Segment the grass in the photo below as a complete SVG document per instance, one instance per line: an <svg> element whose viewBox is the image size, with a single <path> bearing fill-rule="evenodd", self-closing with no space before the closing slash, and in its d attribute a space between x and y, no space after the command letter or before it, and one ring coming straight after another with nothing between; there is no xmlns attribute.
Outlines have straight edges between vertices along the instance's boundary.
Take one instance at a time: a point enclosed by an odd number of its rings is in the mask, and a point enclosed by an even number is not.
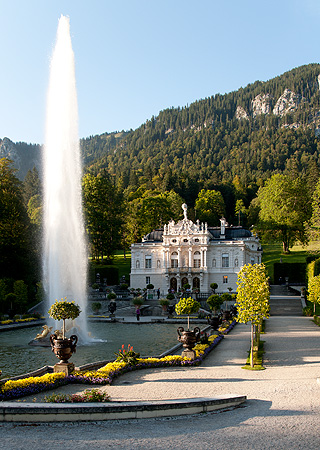
<svg viewBox="0 0 320 450"><path fill-rule="evenodd" d="M282 247L281 243L266 244L262 244L263 252L262 257L262 261L265 265L269 276L272 281L274 280L274 263L278 263L281 261L284 263L306 263L306 257L320 249L319 243L315 242L311 242L308 246L296 245L290 248L290 253L286 254L282 252Z"/></svg>
<svg viewBox="0 0 320 450"><path fill-rule="evenodd" d="M258 351L253 353L253 367L251 367L250 362L250 356L251 352L249 349L248 353L248 357L246 363L246 365L242 367L242 369L249 370L265 370L265 368L263 365L264 344L264 341L260 340L259 347Z"/></svg>
<svg viewBox="0 0 320 450"><path fill-rule="evenodd" d="M113 258L112 263L107 263L105 258L102 263L97 261L96 266L99 267L115 267L118 269L119 273L119 281L123 275L127 279L125 280L129 280L130 277L129 277L131 269L131 253L127 252L125 258L124 255L123 250L118 250L115 254ZM93 263L92 261L93 265L95 265L94 261Z"/></svg>

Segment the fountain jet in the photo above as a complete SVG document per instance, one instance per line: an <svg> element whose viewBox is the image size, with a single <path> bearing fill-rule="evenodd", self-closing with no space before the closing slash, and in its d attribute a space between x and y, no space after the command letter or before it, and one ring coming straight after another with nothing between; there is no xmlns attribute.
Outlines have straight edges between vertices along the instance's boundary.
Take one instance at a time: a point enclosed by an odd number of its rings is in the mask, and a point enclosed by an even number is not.
<svg viewBox="0 0 320 450"><path fill-rule="evenodd" d="M78 113L74 55L71 41L69 19L62 15L59 20L56 42L51 61L49 85L47 99L46 131L43 158L44 184L44 232L43 277L48 307L57 300L66 297L68 301L73 300L80 305L82 312L77 320L77 333L85 342L87 337L86 316L87 284L87 255L82 208L81 185L82 170L78 132Z"/></svg>

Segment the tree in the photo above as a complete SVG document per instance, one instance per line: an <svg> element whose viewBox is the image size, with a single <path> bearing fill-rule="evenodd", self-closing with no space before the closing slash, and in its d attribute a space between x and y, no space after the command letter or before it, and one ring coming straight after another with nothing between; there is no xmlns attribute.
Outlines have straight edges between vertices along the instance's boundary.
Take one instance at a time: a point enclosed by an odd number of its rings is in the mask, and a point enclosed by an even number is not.
<svg viewBox="0 0 320 450"><path fill-rule="evenodd" d="M100 257L102 261L105 255L110 260L117 249L120 248L121 236L121 230L123 222L122 215L122 197L113 184L107 174L95 176L91 174L86 174L83 179L84 213L85 211L86 225L90 243L92 247L92 253L93 257Z"/></svg>
<svg viewBox="0 0 320 450"><path fill-rule="evenodd" d="M307 225L307 230L309 238L315 240L319 240L320 238L320 180L316 185L312 198L312 214L309 222Z"/></svg>
<svg viewBox="0 0 320 450"><path fill-rule="evenodd" d="M244 203L242 199L240 199L236 201L235 209L235 213L238 217L238 226L242 225L241 224L241 214L245 215L247 211L245 207Z"/></svg>
<svg viewBox="0 0 320 450"><path fill-rule="evenodd" d="M320 274L309 279L308 286L308 300L314 304L314 315L316 311L316 303L320 303Z"/></svg>
<svg viewBox="0 0 320 450"><path fill-rule="evenodd" d="M138 190L134 195L130 195L131 201L128 201L128 207L126 210L125 226L126 232L126 238L129 243L133 243L138 241L146 234L156 229L161 227L172 219L177 220L181 217L182 213L181 205L185 202L178 194L173 191L169 191L163 192L147 190L146 191Z"/></svg>
<svg viewBox="0 0 320 450"><path fill-rule="evenodd" d="M225 206L223 197L220 191L212 190L208 190L202 189L198 195L195 203L195 207L197 214L197 218L203 222L207 222L209 226L214 226L219 224L219 219L225 215Z"/></svg>
<svg viewBox="0 0 320 450"><path fill-rule="evenodd" d="M21 183L15 175L15 170L12 166L12 162L4 158L0 160L0 278L6 277L26 280L27 277L34 275L37 266L37 262L35 258L34 246L32 244L32 233L30 233L30 223L23 200Z"/></svg>
<svg viewBox="0 0 320 450"><path fill-rule="evenodd" d="M265 186L259 189L258 196L260 207L259 220L260 218L259 227L264 234L268 237L272 236L281 241L283 246L283 252L288 254L291 246L297 241L304 243L307 241L307 237L304 224L310 217L311 213L310 200L307 194L306 185L300 177L293 179L289 175L275 174L266 182Z"/></svg>
<svg viewBox="0 0 320 450"><path fill-rule="evenodd" d="M212 294L212 295L208 297L207 301L206 301L210 307L213 311L214 315L216 314L216 310L219 310L224 300L222 299L220 295L216 294Z"/></svg>
<svg viewBox="0 0 320 450"><path fill-rule="evenodd" d="M262 320L269 317L269 299L270 297L268 279L264 264L248 264L242 267L238 275L238 279L237 283L238 287L236 305L238 313L237 317L237 321L241 323L251 322L251 341L250 362L252 368L253 366L253 360L254 344L259 342L260 328Z"/></svg>
<svg viewBox="0 0 320 450"><path fill-rule="evenodd" d="M28 171L25 178L23 182L23 195L25 203L25 205L27 205L30 199L38 194L41 198L42 192L42 187L41 182L38 171L35 166L32 170L28 170Z"/></svg>

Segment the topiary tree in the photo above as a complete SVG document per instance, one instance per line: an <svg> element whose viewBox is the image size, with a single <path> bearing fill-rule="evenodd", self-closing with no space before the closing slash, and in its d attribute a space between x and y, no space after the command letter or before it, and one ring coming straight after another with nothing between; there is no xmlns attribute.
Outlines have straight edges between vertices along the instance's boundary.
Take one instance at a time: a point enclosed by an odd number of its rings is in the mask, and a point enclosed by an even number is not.
<svg viewBox="0 0 320 450"><path fill-rule="evenodd" d="M228 310L228 302L233 300L232 294L228 293L223 293L221 296L222 303L226 302L226 310Z"/></svg>
<svg viewBox="0 0 320 450"><path fill-rule="evenodd" d="M100 302L93 302L91 306L92 309L94 313L98 313L102 306Z"/></svg>
<svg viewBox="0 0 320 450"><path fill-rule="evenodd" d="M217 294L211 294L213 295L209 296L206 302L207 302L211 309L214 313L214 315L216 314L216 310L219 310L223 302L223 300L221 296Z"/></svg>
<svg viewBox="0 0 320 450"><path fill-rule="evenodd" d="M136 307L140 307L144 302L144 298L143 296L140 296L133 298L132 302Z"/></svg>
<svg viewBox="0 0 320 450"><path fill-rule="evenodd" d="M54 304L50 308L48 312L49 316L58 321L63 320L62 334L62 338L65 339L65 320L69 319L73 320L77 318L80 314L81 310L78 304L73 301L69 302L65 300L61 299L61 301L56 300Z"/></svg>
<svg viewBox="0 0 320 450"><path fill-rule="evenodd" d="M218 288L218 284L216 283L212 283L211 282L210 287L213 291L214 295L215 294L215 290Z"/></svg>
<svg viewBox="0 0 320 450"><path fill-rule="evenodd" d="M191 297L187 298L181 298L177 304L175 306L175 310L177 314L177 315L186 314L188 317L188 331L189 329L189 318L190 314L192 314L198 312L201 306L199 302L195 300Z"/></svg>
<svg viewBox="0 0 320 450"><path fill-rule="evenodd" d="M316 276L311 278L309 278L308 287L308 300L314 304L313 311L313 312L315 316L316 310L316 303L320 303L320 274Z"/></svg>
<svg viewBox="0 0 320 450"><path fill-rule="evenodd" d="M251 322L251 339L250 362L251 367L253 367L253 354L254 344L259 345L260 327L263 319L269 317L269 300L270 296L268 278L266 274L266 269L264 264L248 264L243 266L238 274L238 282L237 280L238 289L236 305L238 312L237 321L241 323ZM255 338L255 331L256 333L256 341Z"/></svg>

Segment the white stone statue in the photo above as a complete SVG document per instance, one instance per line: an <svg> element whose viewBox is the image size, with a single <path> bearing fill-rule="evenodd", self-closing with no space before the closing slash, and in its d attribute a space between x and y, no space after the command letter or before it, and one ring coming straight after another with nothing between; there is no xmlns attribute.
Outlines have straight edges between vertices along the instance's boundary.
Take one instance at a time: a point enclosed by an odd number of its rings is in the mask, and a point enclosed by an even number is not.
<svg viewBox="0 0 320 450"><path fill-rule="evenodd" d="M187 220L188 220L187 215L187 204L183 203L182 206L182 208L184 212L184 219Z"/></svg>

